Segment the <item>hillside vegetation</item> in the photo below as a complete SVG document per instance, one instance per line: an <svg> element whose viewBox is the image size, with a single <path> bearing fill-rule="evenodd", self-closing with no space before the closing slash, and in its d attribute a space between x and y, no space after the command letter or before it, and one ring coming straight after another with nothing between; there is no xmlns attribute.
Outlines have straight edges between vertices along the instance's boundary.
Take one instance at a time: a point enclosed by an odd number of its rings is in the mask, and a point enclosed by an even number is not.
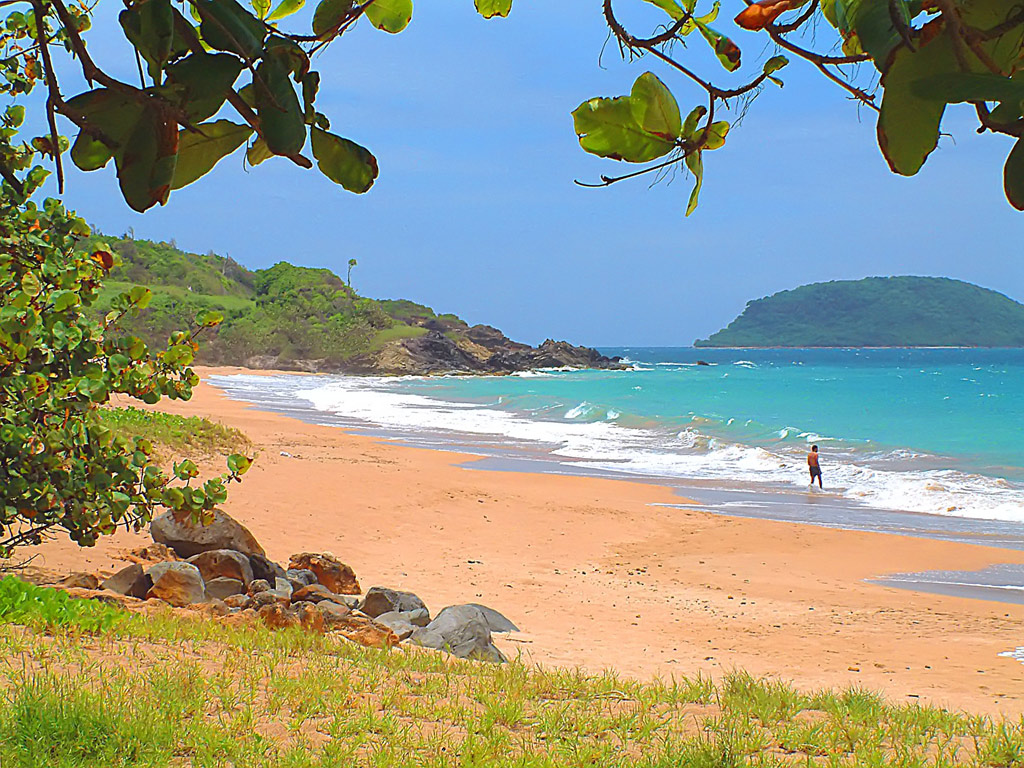
<svg viewBox="0 0 1024 768"><path fill-rule="evenodd" d="M148 308L124 325L152 346L165 343L170 332L187 328L199 310L212 309L222 312L225 319L215 332L204 336L197 362L204 364L365 373L506 372L546 366L601 367L612 362L594 351L549 341L537 349L513 342L491 326L470 326L454 314L437 314L429 307L407 300L380 300L362 297L331 270L295 266L284 261L263 270L250 270L232 259L211 253L203 255L184 252L172 244L97 236L87 246L104 244L120 256L121 263L111 271L99 309L106 312L113 297L131 285L145 285L155 293Z"/></svg>
<svg viewBox="0 0 1024 768"><path fill-rule="evenodd" d="M694 344L700 347L845 347L878 346L959 346L1024 347L1024 306L1000 293L961 281L945 278L903 276L810 284L749 302L743 313L724 329Z"/></svg>

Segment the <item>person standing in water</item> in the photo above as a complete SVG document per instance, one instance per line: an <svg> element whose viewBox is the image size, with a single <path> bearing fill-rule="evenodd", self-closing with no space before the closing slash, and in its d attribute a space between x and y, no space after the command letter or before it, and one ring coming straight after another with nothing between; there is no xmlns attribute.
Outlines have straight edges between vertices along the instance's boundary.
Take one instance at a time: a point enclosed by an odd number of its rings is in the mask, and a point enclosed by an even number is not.
<svg viewBox="0 0 1024 768"><path fill-rule="evenodd" d="M818 449L818 445L813 445L810 452L807 456L807 462L810 474L810 484L812 487L816 477L819 484L819 488L823 488L822 483L822 475L820 467Z"/></svg>

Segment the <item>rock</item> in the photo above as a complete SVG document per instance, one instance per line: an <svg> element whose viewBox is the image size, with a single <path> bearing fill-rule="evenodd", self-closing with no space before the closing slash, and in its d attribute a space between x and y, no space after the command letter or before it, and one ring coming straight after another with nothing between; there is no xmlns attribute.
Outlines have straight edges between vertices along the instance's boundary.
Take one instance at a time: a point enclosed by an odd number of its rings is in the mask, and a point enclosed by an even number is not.
<svg viewBox="0 0 1024 768"><path fill-rule="evenodd" d="M274 591L287 595L288 599L291 599L293 592L292 584L286 578L277 578L275 581Z"/></svg>
<svg viewBox="0 0 1024 768"><path fill-rule="evenodd" d="M466 605L479 609L484 616L490 631L502 633L520 631L518 627L502 614L496 610L480 604L471 603Z"/></svg>
<svg viewBox="0 0 1024 768"><path fill-rule="evenodd" d="M446 651L459 658L463 658L496 662L505 662L506 658L492 643L491 634L485 614L477 607L470 605L460 605L445 608L424 628L416 629L411 638L411 642L421 646Z"/></svg>
<svg viewBox="0 0 1024 768"><path fill-rule="evenodd" d="M392 612L404 612L427 608L419 597L410 592L406 592L380 587L371 587L360 605L361 611L371 617L375 617L382 614Z"/></svg>
<svg viewBox="0 0 1024 768"><path fill-rule="evenodd" d="M230 614L230 609L224 601L216 599L210 599L203 603L196 604L189 606L191 609L203 614L218 617L226 616Z"/></svg>
<svg viewBox="0 0 1024 768"><path fill-rule="evenodd" d="M267 627L274 629L283 629L300 626L299 618L295 612L280 604L269 604L259 608L258 613L259 617Z"/></svg>
<svg viewBox="0 0 1024 768"><path fill-rule="evenodd" d="M245 587L253 580L253 573L248 556L233 550L217 549L219 550L210 550L191 557L186 561L198 567L205 581L221 578L226 578L241 581Z"/></svg>
<svg viewBox="0 0 1024 768"><path fill-rule="evenodd" d="M323 614L318 610L314 604L307 602L301 602L294 606L301 626L308 631L323 633L325 632L325 620Z"/></svg>
<svg viewBox="0 0 1024 768"><path fill-rule="evenodd" d="M390 628L377 623L371 618L351 612L343 606L327 601L320 601L315 607L323 617L326 629L337 632L346 638L361 645L374 647L389 648L397 645L399 641L398 637Z"/></svg>
<svg viewBox="0 0 1024 768"><path fill-rule="evenodd" d="M206 593L208 598L222 600L232 596L241 595L247 597L245 594L245 587L242 581L236 579L223 577L219 577L205 581Z"/></svg>
<svg viewBox="0 0 1024 768"><path fill-rule="evenodd" d="M145 573L141 564L134 563L117 572L102 583L102 588L119 594L144 599L153 581Z"/></svg>
<svg viewBox="0 0 1024 768"><path fill-rule="evenodd" d="M411 612L407 613L394 611L381 614L374 619L375 622L392 630L401 642L410 637L417 628L410 620ZM425 610L421 609L419 613L427 614Z"/></svg>
<svg viewBox="0 0 1024 768"><path fill-rule="evenodd" d="M347 607L328 601L322 601L315 604L316 608L322 615L328 628L332 628L348 618L351 612Z"/></svg>
<svg viewBox="0 0 1024 768"><path fill-rule="evenodd" d="M122 558L130 562L137 563L146 566L160 562L171 561L175 561L179 559L172 549L163 544L154 542L146 546L134 549L129 552Z"/></svg>
<svg viewBox="0 0 1024 768"><path fill-rule="evenodd" d="M247 594L253 596L261 592L269 591L272 588L270 583L263 579L255 579L248 585Z"/></svg>
<svg viewBox="0 0 1024 768"><path fill-rule="evenodd" d="M353 607L345 600L351 596L342 596L336 595L320 584L312 584L293 591L292 599L295 603L304 601L308 602L315 603L325 600L343 605L347 607Z"/></svg>
<svg viewBox="0 0 1024 768"><path fill-rule="evenodd" d="M279 604L287 606L290 601L290 597L276 590L266 590L252 596L252 607L258 610L267 605Z"/></svg>
<svg viewBox="0 0 1024 768"><path fill-rule="evenodd" d="M97 590L101 587L98 577L94 574L82 572L74 572L58 581L56 585L65 588L74 588L90 590Z"/></svg>
<svg viewBox="0 0 1024 768"><path fill-rule="evenodd" d="M276 563L270 560L261 554L254 554L249 557L254 579L261 579L265 580L269 583L274 583L277 577L284 578L286 575L286 570Z"/></svg>
<svg viewBox="0 0 1024 768"><path fill-rule="evenodd" d="M293 590L298 590L306 586L317 584L317 576L313 571L306 569L290 569L285 572L285 577L292 586Z"/></svg>
<svg viewBox="0 0 1024 768"><path fill-rule="evenodd" d="M250 608L253 602L253 598L245 594L233 594L224 598L223 601L229 608L244 610Z"/></svg>
<svg viewBox="0 0 1024 768"><path fill-rule="evenodd" d="M317 554L313 553L300 553L291 556L289 565L290 569L307 569L312 571L316 576L318 582L326 587L333 593L353 595L361 594L361 590L356 576L350 567L342 563L330 553Z"/></svg>
<svg viewBox="0 0 1024 768"><path fill-rule="evenodd" d="M153 585L147 593L146 598L156 598L175 606L180 607L204 601L206 596L204 583L198 568L191 564L182 562L164 562L151 566L145 573L152 579Z"/></svg>
<svg viewBox="0 0 1024 768"><path fill-rule="evenodd" d="M215 508L212 522L208 525L195 524L187 517L180 519L172 512L165 513L152 521L150 528L154 541L169 546L180 557L191 557L200 553L212 550L233 550L249 555L265 555L264 551L248 529L221 510Z"/></svg>

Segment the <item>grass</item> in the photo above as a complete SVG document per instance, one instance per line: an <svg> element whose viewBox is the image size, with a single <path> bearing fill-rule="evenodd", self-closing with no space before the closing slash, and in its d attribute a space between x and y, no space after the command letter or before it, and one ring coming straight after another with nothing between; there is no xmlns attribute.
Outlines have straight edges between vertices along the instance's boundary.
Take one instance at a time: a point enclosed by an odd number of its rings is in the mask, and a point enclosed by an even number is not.
<svg viewBox="0 0 1024 768"><path fill-rule="evenodd" d="M380 350L386 344L392 341L408 338L413 338L425 335L428 331L424 328L419 326L397 325L378 331L369 342L368 351L372 352Z"/></svg>
<svg viewBox="0 0 1024 768"><path fill-rule="evenodd" d="M126 437L144 437L166 451L211 454L251 453L251 442L239 430L216 423L204 418L192 416L187 417L128 406L121 408L106 408L99 411L99 417L103 424Z"/></svg>
<svg viewBox="0 0 1024 768"><path fill-rule="evenodd" d="M893 705L862 689L801 693L782 683L735 672L717 683L700 677L641 683L614 675L536 668L518 660L503 666L465 662L413 648L388 651L362 648L334 637L225 624L169 611L148 616L130 614L100 633L84 634L79 626L56 627L51 634L10 624L0 625L0 754L3 766L215 766L285 768L369 767L624 768L732 768L742 766L977 766L1024 766L1024 723L992 720L923 706Z"/></svg>
<svg viewBox="0 0 1024 768"><path fill-rule="evenodd" d="M231 311L236 310L247 310L255 307L255 301L249 297L226 294L208 294L190 291L178 286L160 285L146 285L153 291L154 296L166 295L178 301L188 299L204 307ZM118 294L128 291L137 284L131 282L111 281L105 281L102 288L97 302L99 306L107 307Z"/></svg>

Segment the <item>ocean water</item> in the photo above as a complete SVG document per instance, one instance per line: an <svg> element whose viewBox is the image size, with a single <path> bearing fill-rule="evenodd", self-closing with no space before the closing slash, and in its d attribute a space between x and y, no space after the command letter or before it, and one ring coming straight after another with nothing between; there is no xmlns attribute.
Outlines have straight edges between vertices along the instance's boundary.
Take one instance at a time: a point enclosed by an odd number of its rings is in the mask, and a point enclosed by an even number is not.
<svg viewBox="0 0 1024 768"><path fill-rule="evenodd" d="M1014 523L1024 522L1024 349L723 350L637 347L601 350L627 359L630 368L622 371L546 370L511 376L462 377L229 376L214 379L233 397L318 422L352 427L418 444L446 445L487 456L516 454L575 472L629 476L783 501L790 510L829 499L858 510L892 510L950 519ZM819 444L826 492L809 491L805 457L810 444Z"/></svg>

